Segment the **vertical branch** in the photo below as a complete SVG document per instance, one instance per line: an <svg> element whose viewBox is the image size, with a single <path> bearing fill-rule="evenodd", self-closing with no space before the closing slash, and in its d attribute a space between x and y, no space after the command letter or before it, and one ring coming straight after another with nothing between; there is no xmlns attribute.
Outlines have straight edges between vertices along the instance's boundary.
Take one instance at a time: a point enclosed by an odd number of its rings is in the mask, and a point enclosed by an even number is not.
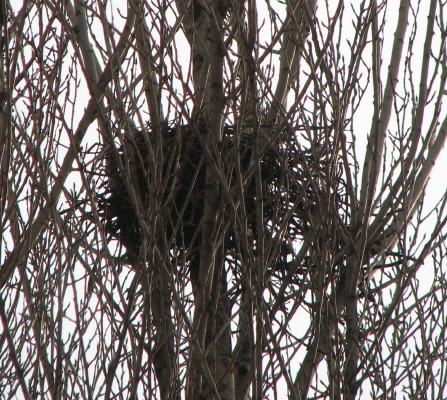
<svg viewBox="0 0 447 400"><path fill-rule="evenodd" d="M185 34L191 47L191 53L193 75L195 108L193 112L193 120L200 118L204 120L212 131L218 141L221 137L221 131L216 129L222 125L222 113L224 105L223 86L223 63L226 49L223 38L222 22L231 3L227 0L194 0L190 1L184 0L175 0L182 18L182 23Z"/></svg>
<svg viewBox="0 0 447 400"><path fill-rule="evenodd" d="M160 389L160 394L162 399L173 399L180 400L180 385L178 377L176 373L176 359L174 337L174 325L171 311L172 305L172 297L168 282L163 278L163 274L154 272L148 279L147 285L151 288L149 292L153 322L156 329L155 342L153 346L152 360Z"/></svg>
<svg viewBox="0 0 447 400"><path fill-rule="evenodd" d="M161 123L163 120L163 115L161 101L161 93L160 82L157 82L156 71L153 52L149 47L149 41L147 38L149 30L144 17L145 13L144 6L144 2L141 2L133 0L130 5L135 8L135 13L139 16L136 22L136 40L138 55L141 65L146 98L149 109L151 125L153 129L160 129ZM163 55L160 55L160 59L163 60Z"/></svg>
<svg viewBox="0 0 447 400"><path fill-rule="evenodd" d="M5 308L5 303L0 293L0 320L3 327L2 332L2 336L6 339L9 351L9 357L13 365L24 399L28 400L32 399L31 395L30 395L23 368L21 366L19 360L20 359L16 351L14 339L8 325L8 321Z"/></svg>
<svg viewBox="0 0 447 400"><path fill-rule="evenodd" d="M232 360L231 356L232 351L230 322L231 312L230 298L226 295L227 291L227 273L225 264L223 259L218 259L216 263L216 271L211 292L213 294L219 294L220 298L215 302L207 328L206 340L208 365L214 370L215 380L220 399L234 400L235 396L234 370L231 364ZM204 390L202 394L205 398L211 398L212 391L209 385Z"/></svg>
<svg viewBox="0 0 447 400"><path fill-rule="evenodd" d="M377 89L378 79L376 83L375 98L375 110L380 110L380 114L374 116L368 141L363 173L359 209L359 221L357 221L357 226L362 226L363 236L365 236L367 228L380 171L383 156L383 152L388 126L392 112L395 94L395 90L398 82L399 70L401 63L404 41L408 23L409 7L410 9L409 0L401 0L399 10L398 23L394 35L394 40L390 63L388 67L388 74L382 103L380 99L380 93ZM378 74L378 68L381 68L374 59L376 69L374 72ZM375 39L376 46L378 45L376 37Z"/></svg>
<svg viewBox="0 0 447 400"><path fill-rule="evenodd" d="M346 270L344 273L344 284L340 286L337 293L338 301L345 306L345 318L347 327L345 351L346 353L346 361L344 374L345 398L351 400L355 400L359 386L356 380L357 370L360 353L360 339L359 332L360 328L359 324L358 295L358 282L361 264L361 260L355 248L353 248L347 256L346 265ZM351 278L350 274L354 275Z"/></svg>
<svg viewBox="0 0 447 400"><path fill-rule="evenodd" d="M11 146L11 131L10 127L11 113L11 92L12 88L8 79L11 66L9 62L9 41L7 25L7 12L5 0L0 0L0 183L0 215L5 215L4 212L6 205L6 199L8 196L8 185L4 184L6 182L10 166ZM0 257L2 247L3 243L0 243ZM7 71L5 68L7 65Z"/></svg>
<svg viewBox="0 0 447 400"><path fill-rule="evenodd" d="M251 320L252 313L250 309L251 307L251 301L247 300L248 293L244 292L241 299L239 323L238 326L240 346L235 348L236 355L234 367L235 367L235 400L246 400L252 380L253 362L252 364L253 335L251 334L252 318Z"/></svg>
<svg viewBox="0 0 447 400"><path fill-rule="evenodd" d="M86 5L83 0L75 0L74 6L75 26L74 31L76 35L76 39L83 57L83 63L87 77L87 82L89 82L91 90L94 94L100 73L97 69L98 64L96 59L96 55L90 42L88 35L89 29L86 18ZM70 7L72 3L68 2L68 7Z"/></svg>
<svg viewBox="0 0 447 400"><path fill-rule="evenodd" d="M314 16L317 5L317 0L291 0L287 2L287 10L288 14L284 24L286 25L284 31L280 56L280 66L278 78L278 82L269 112L266 120L273 125L277 123L278 115L283 112L287 104L287 96L290 91L292 81L296 79L298 74L301 60L302 50L304 48L305 42L310 32L310 25L313 21L308 21L304 7L309 9L309 15Z"/></svg>
<svg viewBox="0 0 447 400"><path fill-rule="evenodd" d="M200 265L196 288L194 319L193 323L197 344L203 348L206 346L206 333L214 323L212 317L222 320L217 325L225 325L226 312L213 310L211 296L218 296L221 290L219 275L223 273L225 281L224 265L220 265L217 257L218 251L216 243L220 228L221 198L216 168L220 165L216 144L222 140L222 129L224 104L223 85L223 67L225 52L223 32L223 22L230 4L225 0L210 1L206 0L194 0L190 2L177 0L177 5L183 17L183 25L186 36L191 46L193 67L193 78L195 90L195 102L192 121L196 123L206 125L206 137L205 144L208 153L206 173L204 185L204 209L201 221ZM231 353L231 348L220 348L221 355L207 357L211 370L215 371L215 380L221 382L219 390L224 398L231 398L234 391L233 373L224 377L220 376L226 369L220 360ZM203 372L199 357L193 354L190 367L188 395L191 399L200 398L202 392L210 392L212 388L203 388ZM213 286L217 289L217 293L212 293ZM225 347L232 346L229 342Z"/></svg>

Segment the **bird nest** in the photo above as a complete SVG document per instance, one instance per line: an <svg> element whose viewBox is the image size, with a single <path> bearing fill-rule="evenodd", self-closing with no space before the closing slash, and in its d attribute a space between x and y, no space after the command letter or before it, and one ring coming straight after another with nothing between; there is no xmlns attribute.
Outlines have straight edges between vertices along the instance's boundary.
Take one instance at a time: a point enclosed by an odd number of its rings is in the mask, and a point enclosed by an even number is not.
<svg viewBox="0 0 447 400"><path fill-rule="evenodd" d="M227 189L224 193L232 198L232 207L222 193L223 213L227 228L223 244L224 252L238 258L238 241L241 236L235 222L235 214L243 207L241 214L246 217L246 231L251 234L252 244L255 249L260 219L272 236L281 235L283 243L289 243L298 238L303 238L312 227L312 217L318 208L321 195L319 181L326 179L329 156L322 151L323 147L313 146L312 150L302 150L296 141L295 135L287 129L279 133L275 142L260 157L261 191L257 186L254 163L254 135L249 133L237 133L233 126L225 126L222 141L216 145L219 160L211 160L204 147L207 131L206 127L195 127L165 124L158 130L138 131L124 139L124 143L117 151L108 150L105 166L106 190L100 196L100 216L108 234L127 248L127 255L134 260L140 257L145 231L149 228L158 241L169 251L181 251L192 269L191 276L197 274L199 261L200 235L200 225L204 210L206 167L218 168ZM257 215L262 208L263 216ZM257 197L262 192L262 199ZM258 207L260 200L263 207Z"/></svg>

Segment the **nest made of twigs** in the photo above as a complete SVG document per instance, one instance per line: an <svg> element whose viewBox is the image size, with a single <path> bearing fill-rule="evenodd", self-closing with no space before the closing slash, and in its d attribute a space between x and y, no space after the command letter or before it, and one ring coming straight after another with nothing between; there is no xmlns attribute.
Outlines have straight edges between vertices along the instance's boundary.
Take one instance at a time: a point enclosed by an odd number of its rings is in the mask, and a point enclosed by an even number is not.
<svg viewBox="0 0 447 400"><path fill-rule="evenodd" d="M203 145L207 132L206 127L191 127L187 125L174 125L164 124L157 132L149 129L144 133L139 131L127 137L118 152L108 151L105 171L107 176L106 189L100 196L100 213L107 232L127 248L129 255L138 256L142 243L143 233L135 202L140 202L142 212L146 213L153 198L158 199L160 212L164 215L163 233L167 238L168 246L189 251L189 262L198 264L198 257L194 257L194 249L198 248L200 235L198 228L204 211L205 181L207 159ZM287 233L285 240L290 241L303 235L309 227L321 196L317 176L323 176L328 157L321 153L316 156L315 150L301 150L296 142L290 139L290 132L285 131L277 136L278 140L261 156L260 163L263 199L263 223L271 229L273 225L286 227ZM243 201L234 201L240 205L244 205L248 228L252 234L254 246L256 246L258 215L256 181L254 174L247 174L253 157L254 135L249 133L240 133L236 142L236 132L234 126L225 126L222 143L216 144L221 159L219 161L231 194L237 197L241 190L230 190L243 181ZM236 234L230 230L226 241L226 251L235 251ZM233 210L226 209L230 219ZM154 178L155 169L160 179ZM238 170L243 176L237 176Z"/></svg>

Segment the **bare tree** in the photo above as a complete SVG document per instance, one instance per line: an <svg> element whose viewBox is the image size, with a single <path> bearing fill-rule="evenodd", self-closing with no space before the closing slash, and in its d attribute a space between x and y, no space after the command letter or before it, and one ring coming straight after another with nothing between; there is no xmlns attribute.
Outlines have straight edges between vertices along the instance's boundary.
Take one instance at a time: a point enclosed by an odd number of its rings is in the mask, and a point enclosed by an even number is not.
<svg viewBox="0 0 447 400"><path fill-rule="evenodd" d="M310 0L260 1L200 0L106 1L76 0L26 0L22 3L0 1L1 42L0 99L2 241L0 246L0 397L6 399L258 399L288 396L292 399L343 399L447 398L446 347L446 184L429 185L447 135L447 112L442 100L446 92L446 5L443 1L378 0L331 4Z"/></svg>

